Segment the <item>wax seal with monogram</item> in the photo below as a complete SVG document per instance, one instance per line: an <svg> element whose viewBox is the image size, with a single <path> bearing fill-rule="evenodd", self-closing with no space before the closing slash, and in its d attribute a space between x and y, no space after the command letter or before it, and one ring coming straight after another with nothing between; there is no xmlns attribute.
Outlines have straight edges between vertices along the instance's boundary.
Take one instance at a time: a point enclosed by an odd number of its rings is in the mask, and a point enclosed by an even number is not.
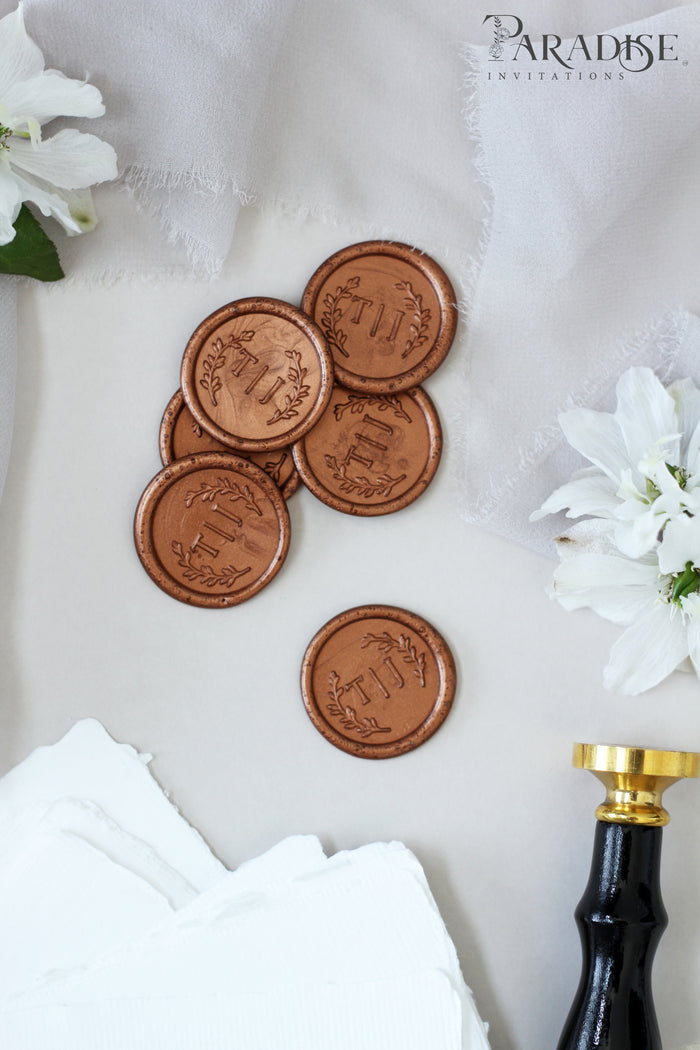
<svg viewBox="0 0 700 1050"><path fill-rule="evenodd" d="M382 515L404 508L424 491L436 472L442 448L441 428L433 403L425 392L419 388L393 395L358 394L336 385L327 408L318 424L293 447L294 459L303 482L318 499L337 510L362 516Z"/></svg>
<svg viewBox="0 0 700 1050"><path fill-rule="evenodd" d="M206 451L232 452L229 448L212 436L199 425L185 404L182 394L179 389L173 396L166 407L160 427L159 444L162 463L165 467L175 460ZM253 453L237 452L236 454L259 465L277 485L286 500L296 491L300 484L300 479L293 461L291 449L287 447L266 452Z"/></svg>
<svg viewBox="0 0 700 1050"><path fill-rule="evenodd" d="M292 443L309 430L321 415L330 397L333 379L332 359L323 332L309 317L290 304L271 298L251 298L236 301L219 308L199 325L188 342L181 365L181 386L188 408L200 426L227 447L254 452L281 448Z"/></svg>
<svg viewBox="0 0 700 1050"><path fill-rule="evenodd" d="M290 524L285 502L279 490L262 469L248 460L228 453L204 452L174 462L160 471L147 487L138 504L134 525L134 535L137 552L145 569L157 585L172 597L191 605L218 608L238 604L258 593L278 572L286 556L290 538Z"/></svg>
<svg viewBox="0 0 700 1050"><path fill-rule="evenodd" d="M334 746L357 757L378 759L398 756L416 748L433 735L446 718L454 698L456 679L454 660L445 640L430 623L410 611L390 606L368 605L348 610L334 617L317 632L306 650L301 669L301 691L307 712L318 731Z"/></svg>
<svg viewBox="0 0 700 1050"><path fill-rule="evenodd" d="M417 386L439 366L451 346L456 328L457 312L453 287L441 267L427 255L407 245L393 242L373 241L352 245L337 252L324 262L310 278L303 296L303 308L323 330L332 352L337 382L353 390L368 393L391 393Z"/></svg>

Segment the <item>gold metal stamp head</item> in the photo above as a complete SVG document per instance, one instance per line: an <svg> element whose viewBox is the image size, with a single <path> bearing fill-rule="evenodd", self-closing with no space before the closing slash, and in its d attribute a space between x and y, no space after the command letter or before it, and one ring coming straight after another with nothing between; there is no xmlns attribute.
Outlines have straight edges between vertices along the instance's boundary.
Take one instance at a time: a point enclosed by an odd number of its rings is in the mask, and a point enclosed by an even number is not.
<svg viewBox="0 0 700 1050"><path fill-rule="evenodd" d="M670 821L669 812L661 805L664 790L679 779L699 777L700 769L700 754L691 752L665 751L637 747L578 743L574 745L573 763L575 767L591 771L606 787L606 800L596 808L596 817L601 821L631 825L662 826Z"/></svg>

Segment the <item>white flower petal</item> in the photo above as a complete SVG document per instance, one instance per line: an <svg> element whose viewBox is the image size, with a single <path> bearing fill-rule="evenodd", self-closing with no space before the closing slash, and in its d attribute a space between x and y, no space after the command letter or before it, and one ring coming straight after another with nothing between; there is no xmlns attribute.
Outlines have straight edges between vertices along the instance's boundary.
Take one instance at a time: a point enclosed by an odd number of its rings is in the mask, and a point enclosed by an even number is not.
<svg viewBox="0 0 700 1050"><path fill-rule="evenodd" d="M539 510L530 515L530 521L535 521L545 516L568 508L567 516L573 518L586 514L609 518L613 517L619 501L616 496L616 482L597 471L596 475L590 475L573 479L552 493Z"/></svg>
<svg viewBox="0 0 700 1050"><path fill-rule="evenodd" d="M680 465L687 465L688 448L691 437L700 424L700 390L690 378L672 382L667 389L669 395L673 398L676 405L676 415L678 422L678 429L682 435L681 442Z"/></svg>
<svg viewBox="0 0 700 1050"><path fill-rule="evenodd" d="M99 223L90 188L79 190L59 190L55 192L66 202L72 220L78 225L80 233L90 232ZM70 228L69 235L73 232Z"/></svg>
<svg viewBox="0 0 700 1050"><path fill-rule="evenodd" d="M4 98L5 94L14 82L34 77L44 69L44 61L42 52L26 33L21 3L16 10L0 19L0 98Z"/></svg>
<svg viewBox="0 0 700 1050"><path fill-rule="evenodd" d="M653 565L648 565L623 558L592 553L584 553L564 560L554 572L551 594L566 609L590 608L604 618L623 625L631 623L656 600L658 593L658 569Z"/></svg>
<svg viewBox="0 0 700 1050"><path fill-rule="evenodd" d="M646 483L644 486L644 492L641 491L635 482L630 468L622 471L620 478L620 484L616 494L620 501L626 501L631 500L637 503L646 503Z"/></svg>
<svg viewBox="0 0 700 1050"><path fill-rule="evenodd" d="M558 417L561 427L569 444L602 470L608 477L619 481L622 471L630 467L629 459L622 434L616 421L611 414L580 408L562 414Z"/></svg>
<svg viewBox="0 0 700 1050"><path fill-rule="evenodd" d="M685 457L685 464L688 470L692 474L700 474L700 423L698 423L691 435L688 441L688 445Z"/></svg>
<svg viewBox="0 0 700 1050"><path fill-rule="evenodd" d="M117 178L116 153L112 147L95 136L81 133L73 129L65 129L35 146L27 141L13 139L10 158L12 165L57 187L64 189L81 189L106 180Z"/></svg>
<svg viewBox="0 0 700 1050"><path fill-rule="evenodd" d="M669 675L688 656L689 648L687 631L681 611L678 607L659 602L633 623L616 642L611 649L609 662L604 671L604 684L607 689L618 691L626 695L635 695L653 687Z"/></svg>
<svg viewBox="0 0 700 1050"><path fill-rule="evenodd" d="M668 519L668 515L655 505L642 507L633 520L619 522L615 530L615 539L619 550L629 558L638 558L654 549L657 545L659 533ZM627 504L625 511L630 510Z"/></svg>
<svg viewBox="0 0 700 1050"><path fill-rule="evenodd" d="M13 176L13 180L20 195L20 199L35 204L44 216L56 218L69 234L79 234L83 232L81 222L71 214L71 201L65 198L68 192L38 185L29 178L25 179L15 172Z"/></svg>
<svg viewBox="0 0 700 1050"><path fill-rule="evenodd" d="M24 81L17 81L9 87L2 97L2 102L6 109L15 115L12 124L13 129L21 131L30 117L43 124L59 116L98 117L104 113L104 107L99 90L90 84L68 78L59 72L51 70Z"/></svg>
<svg viewBox="0 0 700 1050"><path fill-rule="evenodd" d="M22 195L8 164L3 158L0 162L0 247L12 241L16 235L13 226L21 207L22 201Z"/></svg>
<svg viewBox="0 0 700 1050"><path fill-rule="evenodd" d="M647 460L641 460L644 467L640 466L664 498L664 505L670 510L679 510L684 500L685 494L674 474L669 470L668 463L673 461L666 456L662 459L654 462ZM678 460L674 464L678 466Z"/></svg>
<svg viewBox="0 0 700 1050"><path fill-rule="evenodd" d="M691 596L698 600L692 612L688 618L687 629L689 655L693 668L700 678L700 596L696 595ZM685 599L682 600L684 612L688 611Z"/></svg>
<svg viewBox="0 0 700 1050"><path fill-rule="evenodd" d="M696 623L700 623L700 594L697 592L693 592L680 599L681 606L685 617L686 624Z"/></svg>
<svg viewBox="0 0 700 1050"><path fill-rule="evenodd" d="M695 566L700 567L700 518L681 514L668 522L665 527L662 540L658 549L659 568L662 573L667 574L683 571L689 561Z"/></svg>
<svg viewBox="0 0 700 1050"><path fill-rule="evenodd" d="M675 402L652 371L645 367L632 367L623 374L617 384L618 407L614 415L623 435L631 464L636 465L660 439L675 435L669 442L668 451L672 462L678 464L680 445Z"/></svg>
<svg viewBox="0 0 700 1050"><path fill-rule="evenodd" d="M587 553L610 555L619 558L619 551L614 541L614 523L607 519L594 518L581 520L553 539L557 546L557 552L561 560Z"/></svg>

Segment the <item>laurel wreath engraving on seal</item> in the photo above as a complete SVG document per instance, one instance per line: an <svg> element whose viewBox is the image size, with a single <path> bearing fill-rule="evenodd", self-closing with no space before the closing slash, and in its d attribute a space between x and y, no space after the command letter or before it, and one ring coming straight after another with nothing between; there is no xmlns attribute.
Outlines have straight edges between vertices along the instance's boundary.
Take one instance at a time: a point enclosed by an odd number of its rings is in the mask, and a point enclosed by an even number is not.
<svg viewBox="0 0 700 1050"><path fill-rule="evenodd" d="M226 365L227 352L231 350L235 351L243 348L243 343L248 342L253 338L255 332L251 330L242 331L238 336L230 335L225 343L219 336L212 342L210 354L204 360L202 366L203 377L198 382L208 393L213 407L217 407L216 395L222 389L222 382L218 372Z"/></svg>
<svg viewBox="0 0 700 1050"><path fill-rule="evenodd" d="M349 731L358 733L364 739L376 733L384 733L391 732L391 727L381 727L374 717L369 716L358 719L355 708L341 702L341 698L346 691L345 687L341 685L339 675L333 670L328 679L329 688L328 693L331 703L326 705L330 714L339 719L342 726Z"/></svg>
<svg viewBox="0 0 700 1050"><path fill-rule="evenodd" d="M182 568L184 578L190 581L198 581L211 588L217 586L233 587L239 578L251 571L250 565L240 570L232 565L224 566L218 574L210 564L203 564L196 566L192 564L192 551L184 550L180 541L171 541L171 549L176 556L178 565Z"/></svg>
<svg viewBox="0 0 700 1050"><path fill-rule="evenodd" d="M279 485L281 481L283 467L287 459L287 453L283 451L278 459L266 460L264 464L264 470L273 481Z"/></svg>
<svg viewBox="0 0 700 1050"><path fill-rule="evenodd" d="M310 393L310 386L304 383L308 370L301 365L301 355L298 350L285 350L285 355L292 361L287 374L287 381L292 383L292 393L285 395L284 409L277 408L271 417L267 421L267 425L271 425L281 420L285 420L298 415L298 410L301 403Z"/></svg>
<svg viewBox="0 0 700 1050"><path fill-rule="evenodd" d="M411 334L401 355L402 359L406 358L415 350L425 343L428 338L428 329L431 318L431 313L429 309L422 306L422 296L414 292L409 281L395 283L396 289L405 293L404 301L407 307L413 310L414 319L409 328Z"/></svg>
<svg viewBox="0 0 700 1050"><path fill-rule="evenodd" d="M373 481L363 475L349 476L346 463L338 463L337 458L329 454L324 457L326 464L331 471L334 481L338 482L339 489L343 492L366 498L378 496L389 497L394 487L407 478L405 473L394 479L388 473L383 472Z"/></svg>
<svg viewBox="0 0 700 1050"><path fill-rule="evenodd" d="M336 287L335 295L327 293L324 299L324 310L322 314L320 323L328 340L331 350L335 350L348 359L349 354L345 347L347 335L339 326L339 322L342 316L342 312L339 304L347 299L351 299L354 291L359 285L360 280L359 276L352 276L345 285Z"/></svg>
<svg viewBox="0 0 700 1050"><path fill-rule="evenodd" d="M226 496L232 502L243 501L245 508L262 517L263 513L248 485L241 486L225 477L217 478L217 484L209 484L203 481L197 491L190 491L185 495L185 505L190 508L196 500L200 499L204 502L211 502L218 497Z"/></svg>
<svg viewBox="0 0 700 1050"><path fill-rule="evenodd" d="M410 415L406 412L398 398L394 395L372 395L348 393L348 401L337 403L334 408L334 416L338 422L349 409L350 414L360 414L370 405L380 412L384 412L390 409L396 417L409 423L412 421Z"/></svg>
<svg viewBox="0 0 700 1050"><path fill-rule="evenodd" d="M402 633L397 640L385 630L381 635L368 633L361 639L360 648L366 648L371 645L376 645L380 652L386 652L397 651L401 656L404 663L412 665L414 674L420 682L421 687L425 688L425 652L419 653L408 636Z"/></svg>

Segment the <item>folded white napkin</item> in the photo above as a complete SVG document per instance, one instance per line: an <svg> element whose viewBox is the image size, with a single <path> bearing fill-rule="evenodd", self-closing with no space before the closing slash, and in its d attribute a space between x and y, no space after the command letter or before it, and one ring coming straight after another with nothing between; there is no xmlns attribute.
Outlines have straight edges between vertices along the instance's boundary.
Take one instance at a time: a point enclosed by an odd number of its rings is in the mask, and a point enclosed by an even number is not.
<svg viewBox="0 0 700 1050"><path fill-rule="evenodd" d="M660 320L675 305L700 309L700 196L700 85L695 64L700 44L700 4L691 4L614 30L610 21L599 25L605 55L613 53L615 40L643 38L654 60L645 70L629 71L650 61L645 51L633 46L629 60L597 61L597 33L585 36L590 62L579 42L567 69L550 54L542 61L542 34L552 30L538 18L525 19L524 32L501 42L502 54L489 52L496 29L493 19L484 26L485 45L471 49L471 128L480 149L480 172L493 204L470 316L461 429L462 485L466 518L532 545L540 545L552 526L529 525L528 513L569 474L553 456L562 440L556 413L575 404L609 408L618 376L632 363L655 367L663 380L674 376L685 324L676 314ZM566 60L575 41L569 39L558 50ZM514 20L502 17L501 28L516 31ZM688 373L700 381L697 356ZM662 34L664 59L659 61Z"/></svg>

